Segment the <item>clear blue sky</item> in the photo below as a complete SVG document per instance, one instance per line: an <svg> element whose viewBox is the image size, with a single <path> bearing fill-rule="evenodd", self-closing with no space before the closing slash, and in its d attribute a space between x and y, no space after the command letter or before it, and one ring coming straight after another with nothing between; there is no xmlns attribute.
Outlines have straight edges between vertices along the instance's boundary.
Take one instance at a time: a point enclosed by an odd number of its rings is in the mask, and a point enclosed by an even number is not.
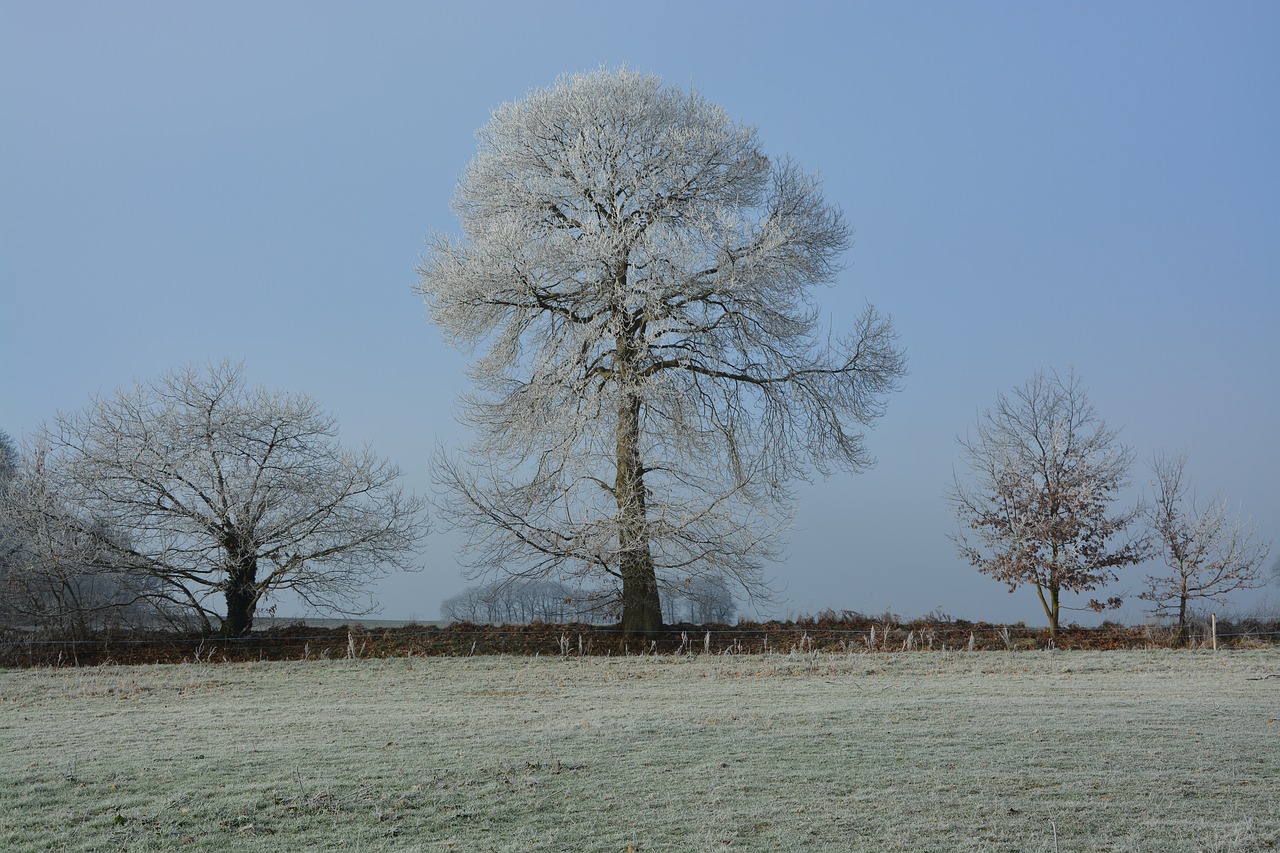
<svg viewBox="0 0 1280 853"><path fill-rule="evenodd" d="M958 617L1045 621L1031 590L1012 594L959 561L946 537L955 525L942 497L959 462L955 441L983 407L1042 367L1078 370L1101 412L1140 456L1187 448L1199 494L1224 493L1276 541L1280 520L1280 4L1269 2L904 3L602 2L434 4L414 2L0 3L0 427L21 438L58 410L80 409L96 394L190 361L243 358L253 381L312 394L341 419L344 438L398 460L416 490L428 490L431 449L464 443L452 402L466 386L463 356L446 348L411 289L425 234L456 227L447 202L491 109L567 72L624 64L700 90L739 120L757 126L767 150L816 170L856 231L848 269L822 299L837 327L867 300L895 318L912 372L869 441L880 462L873 472L803 486L787 560L771 569L782 592L773 614L841 608L917 615L938 607ZM386 617L435 618L439 600L462 589L450 535L433 535L420 573L381 585ZM1239 599L1245 609L1280 600L1276 586ZM1116 590L1140 591L1140 566Z"/></svg>

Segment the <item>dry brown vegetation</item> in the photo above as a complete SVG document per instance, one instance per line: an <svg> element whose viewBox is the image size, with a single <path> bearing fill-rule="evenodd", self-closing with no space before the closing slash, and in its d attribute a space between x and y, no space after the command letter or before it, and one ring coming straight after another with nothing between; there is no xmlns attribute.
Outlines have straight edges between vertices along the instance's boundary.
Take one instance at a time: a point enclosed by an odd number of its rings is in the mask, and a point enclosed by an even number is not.
<svg viewBox="0 0 1280 853"><path fill-rule="evenodd" d="M1046 628L973 622L934 615L907 621L893 614L868 616L857 613L829 611L792 621L740 622L735 625L674 625L646 640L624 637L617 629L595 625L538 623L521 626L496 626L462 623L441 627L410 624L401 627L371 629L356 625L326 628L300 624L273 628L237 638L167 633L114 633L76 641L36 640L17 635L0 636L0 667L100 665L106 663L125 664L482 655L603 656L667 654L857 653L907 651L990 651L1146 649L1176 645L1176 627L1106 623L1098 627L1065 626L1052 639ZM1223 649L1280 644L1280 619L1248 617L1217 620L1217 646ZM1208 624L1192 626L1191 648L1208 648L1214 643Z"/></svg>

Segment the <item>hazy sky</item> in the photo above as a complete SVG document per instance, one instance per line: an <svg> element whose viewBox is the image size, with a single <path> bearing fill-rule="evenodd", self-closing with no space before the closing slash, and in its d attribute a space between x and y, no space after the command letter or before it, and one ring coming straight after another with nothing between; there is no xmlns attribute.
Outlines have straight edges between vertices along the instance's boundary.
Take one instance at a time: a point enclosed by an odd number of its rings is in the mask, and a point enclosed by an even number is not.
<svg viewBox="0 0 1280 853"><path fill-rule="evenodd" d="M1045 622L1031 589L1012 594L959 560L946 536L956 526L943 497L959 459L955 442L983 408L1041 368L1077 369L1100 411L1143 460L1159 449L1186 449L1200 496L1221 492L1257 521L1266 539L1280 540L1280 3L921 3L597 2L434 4L420 2L0 3L0 427L21 438L59 410L81 409L93 395L195 360L244 359L252 381L311 394L341 419L344 439L398 460L415 490L429 491L431 450L465 443L453 406L466 381L463 356L445 346L412 288L425 234L457 229L448 201L491 109L571 72L623 64L699 90L738 120L758 127L765 150L816 171L856 232L848 268L821 299L837 328L869 301L893 317L910 359L910 376L868 441L880 464L871 472L803 485L787 560L770 569L782 593L769 612L782 616L830 607L917 615L938 608L958 617ZM441 599L462 589L451 535L432 535L421 572L380 585L385 617L434 619ZM1276 586L1239 599L1245 609L1280 600ZM1136 594L1149 567L1137 567L1115 589Z"/></svg>

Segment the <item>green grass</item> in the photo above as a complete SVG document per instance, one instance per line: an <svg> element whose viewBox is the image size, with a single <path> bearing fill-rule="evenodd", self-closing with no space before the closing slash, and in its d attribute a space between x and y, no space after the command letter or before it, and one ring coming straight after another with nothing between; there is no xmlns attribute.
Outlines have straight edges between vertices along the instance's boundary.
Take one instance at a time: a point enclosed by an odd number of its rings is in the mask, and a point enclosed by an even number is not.
<svg viewBox="0 0 1280 853"><path fill-rule="evenodd" d="M440 658L0 671L0 850L702 851L719 850L988 851L1238 851L1280 849L1280 687L1280 657L1276 651L1160 652L954 653L603 658Z"/></svg>

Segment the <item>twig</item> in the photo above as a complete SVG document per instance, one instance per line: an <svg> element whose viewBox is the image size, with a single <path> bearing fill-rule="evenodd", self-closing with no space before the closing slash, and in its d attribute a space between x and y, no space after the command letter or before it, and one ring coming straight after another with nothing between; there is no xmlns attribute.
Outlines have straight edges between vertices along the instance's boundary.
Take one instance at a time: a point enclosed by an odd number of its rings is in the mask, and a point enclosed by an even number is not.
<svg viewBox="0 0 1280 853"><path fill-rule="evenodd" d="M1251 681L1264 680L1274 678L1280 678L1280 674L1269 674L1264 676L1254 677L1246 677L1245 681L1246 680L1253 680Z"/></svg>

